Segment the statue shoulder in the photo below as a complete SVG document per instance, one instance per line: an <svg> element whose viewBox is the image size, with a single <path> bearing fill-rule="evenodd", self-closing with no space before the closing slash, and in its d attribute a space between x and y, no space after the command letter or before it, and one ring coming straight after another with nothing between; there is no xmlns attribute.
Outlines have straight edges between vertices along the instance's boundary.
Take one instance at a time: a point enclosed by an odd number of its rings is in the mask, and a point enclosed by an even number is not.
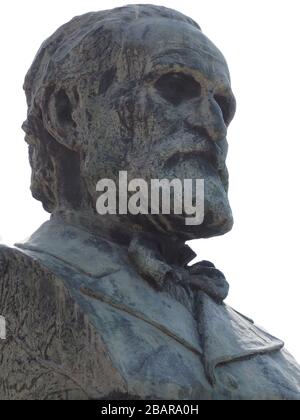
<svg viewBox="0 0 300 420"><path fill-rule="evenodd" d="M0 315L6 320L6 339L0 341L0 399L103 399L106 395L110 395L115 389L119 389L125 394L127 389L121 375L107 355L107 349L102 337L80 308L59 277L35 258L16 248L0 246L1 271L0 282ZM109 383L103 382L103 376L111 378ZM13 376L11 372L19 373Z"/></svg>
<svg viewBox="0 0 300 420"><path fill-rule="evenodd" d="M8 272L17 270L21 272L26 265L30 265L34 260L27 255L26 255L16 248L4 245L0 245L0 279L4 277Z"/></svg>
<svg viewBox="0 0 300 420"><path fill-rule="evenodd" d="M15 252L14 248L10 248L10 247L4 245L0 245L0 278L1 278L5 275L7 271L9 266L9 262L13 260L15 256Z"/></svg>
<svg viewBox="0 0 300 420"><path fill-rule="evenodd" d="M5 274L7 267L7 257L9 257L10 252L10 248L6 246L2 245L0 245L0 278Z"/></svg>

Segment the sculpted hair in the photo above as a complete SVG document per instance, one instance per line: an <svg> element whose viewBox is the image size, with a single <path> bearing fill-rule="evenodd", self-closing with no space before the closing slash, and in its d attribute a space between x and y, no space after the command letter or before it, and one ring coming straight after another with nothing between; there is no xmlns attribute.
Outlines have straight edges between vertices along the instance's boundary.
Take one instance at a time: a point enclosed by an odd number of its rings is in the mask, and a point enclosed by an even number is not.
<svg viewBox="0 0 300 420"><path fill-rule="evenodd" d="M113 65L122 49L122 41L130 24L138 19L153 18L164 18L177 20L190 24L199 29L198 25L191 19L173 10L163 7L148 5L132 5L110 10L90 13L76 17L61 27L42 44L25 79L24 88L26 94L28 109L27 120L23 123L23 128L26 134L25 140L29 145L29 158L32 169L31 190L34 197L42 202L45 210L52 212L57 206L57 197L58 181L53 160L60 156L63 163L69 165L73 171L71 178L73 178L79 161L79 150L54 137L47 127L47 109L49 105L49 99L53 94L61 111L62 118L68 118L68 113L72 108L72 102L79 101L80 95L92 88L89 84L90 77L94 74L99 74L99 86L95 88L98 94L102 93L106 84L110 83ZM78 156L73 155L76 151Z"/></svg>

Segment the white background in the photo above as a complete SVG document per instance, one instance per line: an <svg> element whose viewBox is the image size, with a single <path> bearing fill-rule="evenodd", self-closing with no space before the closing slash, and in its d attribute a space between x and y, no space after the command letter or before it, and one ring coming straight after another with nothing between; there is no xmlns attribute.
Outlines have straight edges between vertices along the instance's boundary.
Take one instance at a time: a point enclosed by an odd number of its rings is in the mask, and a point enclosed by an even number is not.
<svg viewBox="0 0 300 420"><path fill-rule="evenodd" d="M300 362L300 331L299 327L300 309L299 242L300 236L299 163L300 143L300 49L299 0L219 0L171 1L165 0L152 3L177 9L195 19L209 38L221 49L227 59L231 70L233 89L237 98L238 108L237 115L229 131L230 151L228 162L231 175L231 202L235 216L235 226L232 232L223 237L192 243L200 259L212 260L225 274L231 285L231 292L228 303L286 342L287 347ZM23 1L11 1L1 3L0 47L1 55L0 79L1 87L0 116L1 120L0 163L1 204L0 209L0 241L10 245L32 233L48 216L42 209L41 204L32 199L29 191L30 171L27 159L27 150L20 127L26 115L26 106L22 88L23 78L43 40L62 24L78 14L125 5L122 1L79 0Z"/></svg>

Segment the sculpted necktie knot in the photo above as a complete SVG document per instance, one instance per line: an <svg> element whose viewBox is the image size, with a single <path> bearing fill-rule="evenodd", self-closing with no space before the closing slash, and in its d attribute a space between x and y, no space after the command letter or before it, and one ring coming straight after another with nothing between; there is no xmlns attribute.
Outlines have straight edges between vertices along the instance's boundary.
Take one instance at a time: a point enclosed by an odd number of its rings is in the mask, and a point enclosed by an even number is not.
<svg viewBox="0 0 300 420"><path fill-rule="evenodd" d="M189 283L193 288L202 290L215 300L217 303L221 303L225 300L228 295L229 291L229 285L223 273L217 269L215 267L212 263L205 261L196 264L190 267L187 267L190 275L190 279Z"/></svg>
<svg viewBox="0 0 300 420"><path fill-rule="evenodd" d="M148 281L153 287L162 291L167 281L172 281L184 287L190 288L194 290L199 290L207 294L218 303L222 303L227 296L229 291L229 285L226 280L224 275L211 263L207 261L200 262L192 266L180 267L181 266L170 265L164 261L155 243L137 235L131 242L129 249L129 256L136 269L142 277Z"/></svg>

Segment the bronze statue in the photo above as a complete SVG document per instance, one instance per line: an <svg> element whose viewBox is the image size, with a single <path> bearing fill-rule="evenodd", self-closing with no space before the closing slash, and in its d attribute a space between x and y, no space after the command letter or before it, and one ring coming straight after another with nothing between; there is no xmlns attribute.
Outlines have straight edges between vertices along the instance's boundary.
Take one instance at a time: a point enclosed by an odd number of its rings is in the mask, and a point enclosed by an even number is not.
<svg viewBox="0 0 300 420"><path fill-rule="evenodd" d="M135 5L78 16L57 30L41 47L26 77L25 84L29 115L24 125L32 169L32 192L52 217L25 243L12 248L0 247L0 313L7 321L7 340L0 340L0 399L196 399L200 400L279 399L300 399L300 368L284 348L284 344L223 303L230 288L223 274L207 261L188 266L195 255L184 242L188 240L225 234L232 228L233 220L228 198L227 129L235 113L235 99L231 90L229 71L224 57L193 20L173 10L152 5ZM205 216L202 224L186 226L183 215L173 214L109 214L101 216L96 212L97 182L103 178L117 180L120 171L127 171L129 179L205 179Z"/></svg>

